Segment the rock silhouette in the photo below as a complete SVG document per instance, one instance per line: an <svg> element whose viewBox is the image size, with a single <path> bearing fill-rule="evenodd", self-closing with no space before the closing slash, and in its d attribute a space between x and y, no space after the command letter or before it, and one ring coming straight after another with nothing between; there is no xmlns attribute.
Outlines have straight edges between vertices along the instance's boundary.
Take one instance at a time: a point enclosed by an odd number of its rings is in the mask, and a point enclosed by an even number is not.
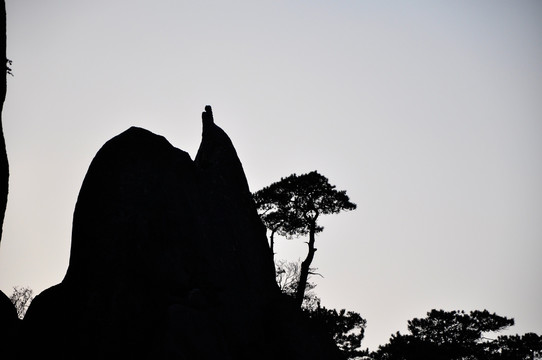
<svg viewBox="0 0 542 360"><path fill-rule="evenodd" d="M203 115L203 132L201 144L194 162L186 152L175 148L164 138L143 129L133 127L107 142L99 151L89 167L75 207L69 268L63 281L39 294L31 304L23 323L24 343L32 344L22 358L51 357L58 359L125 359L338 359L342 357L330 338L311 324L279 290L275 282L273 264L263 225L258 217L240 161L228 135L214 123L211 107L207 106Z"/></svg>
<svg viewBox="0 0 542 360"><path fill-rule="evenodd" d="M0 50L2 53L1 58L5 66L0 84L0 239L1 241L3 222L7 203L8 193L9 168L2 123L2 112L7 90L7 81L6 76L8 69L8 61L6 55L6 35L0 36ZM17 338L16 334L18 330L19 321L16 310L9 298L0 290L0 344L14 344ZM5 1L1 0L0 5L0 34L6 34L6 22ZM15 348L8 346L0 346L0 359L9 358L13 357L15 353Z"/></svg>

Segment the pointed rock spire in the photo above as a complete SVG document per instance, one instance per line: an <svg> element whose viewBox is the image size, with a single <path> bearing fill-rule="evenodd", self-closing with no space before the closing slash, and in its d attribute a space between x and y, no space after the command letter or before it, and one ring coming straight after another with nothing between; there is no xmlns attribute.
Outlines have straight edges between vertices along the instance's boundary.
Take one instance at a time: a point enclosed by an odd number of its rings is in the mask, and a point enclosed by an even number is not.
<svg viewBox="0 0 542 360"><path fill-rule="evenodd" d="M204 124L210 124L214 123L213 115L211 106L210 105L206 105L205 107L205 111L202 114L202 120Z"/></svg>

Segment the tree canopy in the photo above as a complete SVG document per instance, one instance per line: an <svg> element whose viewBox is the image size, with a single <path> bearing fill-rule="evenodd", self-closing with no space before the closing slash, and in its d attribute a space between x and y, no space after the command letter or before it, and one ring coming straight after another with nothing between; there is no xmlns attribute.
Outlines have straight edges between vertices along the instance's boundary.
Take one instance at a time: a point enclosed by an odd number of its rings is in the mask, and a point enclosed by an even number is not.
<svg viewBox="0 0 542 360"><path fill-rule="evenodd" d="M518 336L512 337L500 336L496 339L489 338L490 333L499 332L515 324L514 320L491 313L487 310L466 312L458 311L433 310L427 313L427 317L408 321L408 330L410 334L403 335L398 332L390 338L390 342L380 347L379 350L372 354L373 358L379 360L409 360L438 359L447 360L480 359L496 360L521 359L531 359L536 351L542 350L542 338L535 334L527 334L522 337Z"/></svg>
<svg viewBox="0 0 542 360"><path fill-rule="evenodd" d="M408 329L414 337L416 337L423 341L430 341L438 345L453 344L473 344L479 341L482 337L482 333L493 332L497 332L510 326L514 326L514 320L499 316L486 310L482 311L471 311L469 314L462 311L433 310L427 313L427 317L420 319L416 318L412 320L408 321Z"/></svg>
<svg viewBox="0 0 542 360"><path fill-rule="evenodd" d="M542 337L534 333L527 333L523 335L499 336L496 340L491 343L489 348L491 352L493 359L498 360L537 359L542 358Z"/></svg>
<svg viewBox="0 0 542 360"><path fill-rule="evenodd" d="M358 313L351 311L331 309L327 309L319 305L313 309L305 309L304 311L308 314L309 318L316 322L325 329L325 330L333 339L343 354L348 359L353 359L363 355L367 355L367 351L360 350L362 341L364 337L367 321Z"/></svg>
<svg viewBox="0 0 542 360"><path fill-rule="evenodd" d="M316 171L301 175L293 174L258 191L254 194L254 198L264 224L271 230L283 236L294 236L307 235L320 215L333 214L346 210L356 210L356 204L350 202L345 190L336 190L336 186L329 183L328 179ZM316 225L315 232L321 232L324 228Z"/></svg>

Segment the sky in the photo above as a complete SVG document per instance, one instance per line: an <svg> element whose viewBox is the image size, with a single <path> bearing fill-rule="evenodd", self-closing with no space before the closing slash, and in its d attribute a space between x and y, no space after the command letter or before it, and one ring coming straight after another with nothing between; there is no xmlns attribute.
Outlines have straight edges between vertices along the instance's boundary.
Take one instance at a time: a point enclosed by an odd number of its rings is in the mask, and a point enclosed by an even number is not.
<svg viewBox="0 0 542 360"><path fill-rule="evenodd" d="M316 239L317 252L313 264L322 276L313 278L323 306L359 312L368 322L363 347L375 350L397 331L405 332L408 319L422 317L432 309L459 310L487 310L517 320L509 333L542 332L542 21L542 2L490 0L426 1L275 0L189 1L157 0L7 0L8 57L13 63L3 115L3 124L10 166L9 197L0 252L0 289L10 295L14 286L30 286L36 294L62 280L68 266L73 209L87 168L99 148L109 139L135 124L163 136L194 158L201 138L201 113L206 104L212 104L216 123L229 134L241 159L252 192L293 173L319 171L357 204L356 211L321 218L324 230ZM306 256L306 239L276 240L276 258L294 261Z"/></svg>

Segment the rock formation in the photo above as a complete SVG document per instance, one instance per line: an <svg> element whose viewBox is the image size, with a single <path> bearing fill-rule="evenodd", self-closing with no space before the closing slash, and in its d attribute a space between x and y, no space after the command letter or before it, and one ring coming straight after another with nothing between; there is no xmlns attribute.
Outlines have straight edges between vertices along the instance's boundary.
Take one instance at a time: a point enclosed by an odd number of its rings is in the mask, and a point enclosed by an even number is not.
<svg viewBox="0 0 542 360"><path fill-rule="evenodd" d="M6 24L5 1L0 0L0 35L0 50L3 53L0 56L5 66L0 84L0 241L1 239L3 222L7 203L8 191L9 168L2 123L2 112L7 90L7 81L6 76L7 72L6 41ZM16 333L18 329L19 322L15 308L8 297L0 290L0 340L2 344L13 344L17 338ZM7 346L0 346L0 359L13 357L14 352L13 347Z"/></svg>
<svg viewBox="0 0 542 360"><path fill-rule="evenodd" d="M331 339L313 326L279 290L275 282L273 264L263 225L257 215L242 167L232 143L224 131L214 124L212 109L208 106L203 114L203 138L194 162L188 154L170 145L166 139L139 128L131 128L106 143L93 160L83 183L74 212L71 253L68 270L63 281L39 294L32 303L21 325L10 299L0 292L0 359L32 359L39 358L74 359L340 359L341 355ZM0 233L7 201L9 171L0 117ZM0 0L2 9L0 31L6 34L5 1ZM5 77L0 88L0 115L6 93ZM0 45L5 57L6 41L4 36Z"/></svg>
<svg viewBox="0 0 542 360"><path fill-rule="evenodd" d="M207 106L203 116L203 137L194 162L187 153L173 147L162 137L140 128L133 127L107 142L96 155L84 180L74 212L71 255L68 270L62 283L44 291L33 300L23 323L25 342L32 344L25 354L28 358L49 356L59 359L128 359L340 359L339 352L330 339L313 327L280 292L275 282L273 264L263 225L258 217L240 161L228 135L214 123L211 108Z"/></svg>

